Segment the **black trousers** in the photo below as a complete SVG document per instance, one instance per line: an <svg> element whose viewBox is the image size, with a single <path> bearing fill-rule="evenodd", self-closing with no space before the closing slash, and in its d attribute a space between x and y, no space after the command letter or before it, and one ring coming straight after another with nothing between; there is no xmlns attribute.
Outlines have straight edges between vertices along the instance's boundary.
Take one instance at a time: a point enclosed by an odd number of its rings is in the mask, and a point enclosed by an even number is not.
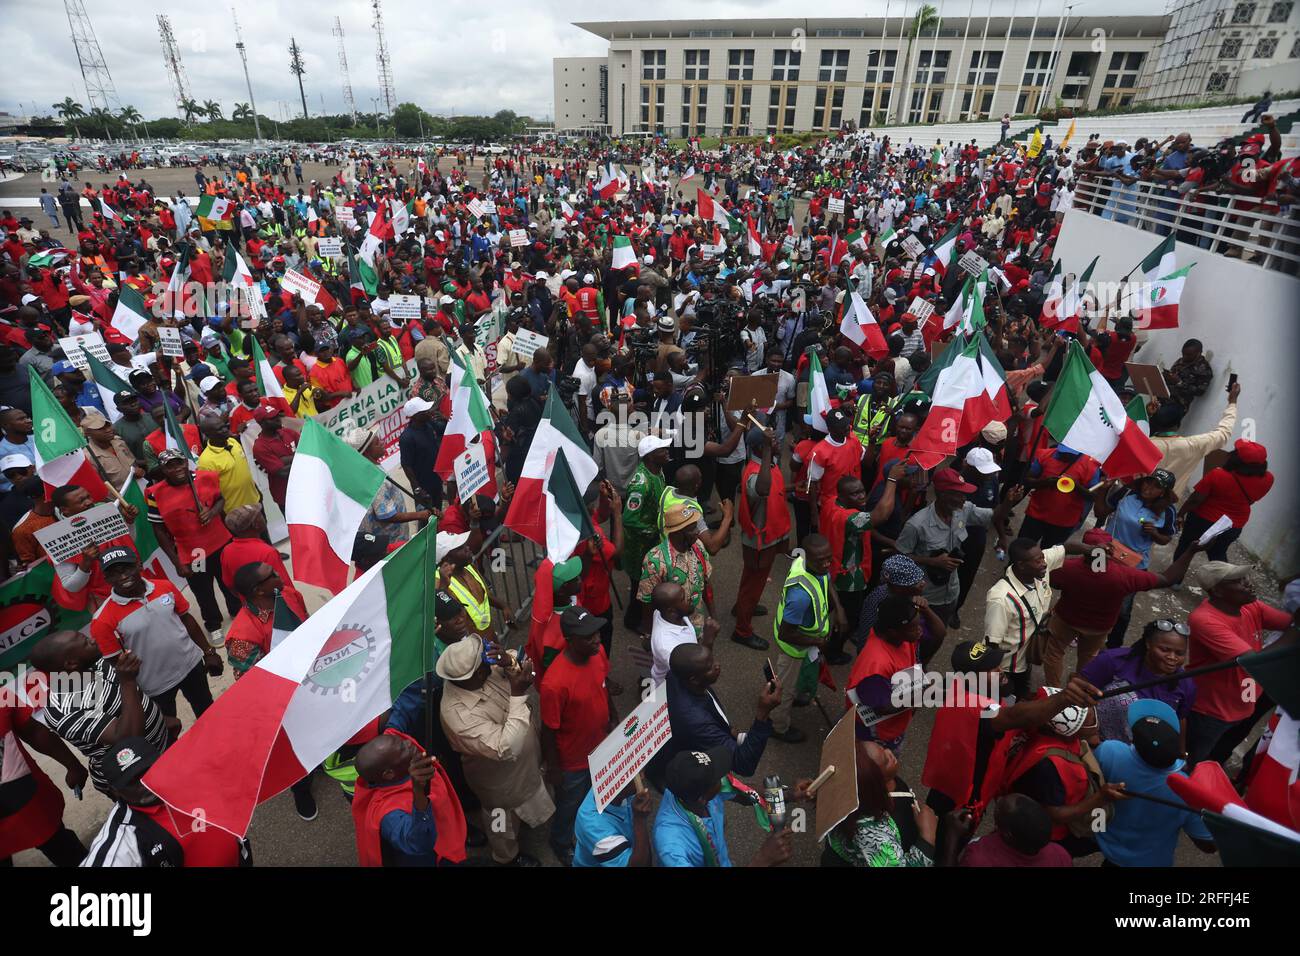
<svg viewBox="0 0 1300 956"><path fill-rule="evenodd" d="M1042 548L1046 548L1065 543L1074 530L1073 526L1067 527L1050 524L1037 518L1026 517L1023 521L1019 531L1018 537L1031 539L1039 543Z"/></svg>
<svg viewBox="0 0 1300 956"><path fill-rule="evenodd" d="M209 631L218 628L222 621L222 614L215 596L215 589L219 587L232 620L239 612L241 605L237 596L225 586L221 579L221 555L225 547L204 558L201 571L191 571L187 581L199 607L204 626Z"/></svg>
<svg viewBox="0 0 1300 956"><path fill-rule="evenodd" d="M74 832L66 826L62 826L50 839L35 847L47 857L54 866L71 868L79 866L88 851ZM0 858L0 868L13 866L12 857Z"/></svg>
<svg viewBox="0 0 1300 956"><path fill-rule="evenodd" d="M1182 532L1175 550L1175 560L1191 547L1205 531L1211 527L1212 523L1194 514L1188 514L1185 518ZM1239 537L1243 529L1233 527L1214 538L1206 550L1207 559L1213 561L1227 561L1229 545Z"/></svg>
<svg viewBox="0 0 1300 956"><path fill-rule="evenodd" d="M214 702L208 682L208 675L204 664L200 662L175 686L166 691L151 696L165 716L176 717L176 698L178 692L184 696L197 718Z"/></svg>

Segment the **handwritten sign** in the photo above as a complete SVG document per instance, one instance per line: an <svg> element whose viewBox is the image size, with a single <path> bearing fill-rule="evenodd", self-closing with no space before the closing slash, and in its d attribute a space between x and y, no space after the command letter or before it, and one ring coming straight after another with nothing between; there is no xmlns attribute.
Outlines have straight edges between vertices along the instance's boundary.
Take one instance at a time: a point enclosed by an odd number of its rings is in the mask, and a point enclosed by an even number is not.
<svg viewBox="0 0 1300 956"><path fill-rule="evenodd" d="M293 294L298 294L307 305L315 303L321 290L320 284L299 272L288 268L280 281L282 289Z"/></svg>
<svg viewBox="0 0 1300 956"><path fill-rule="evenodd" d="M902 246L909 258L914 260L918 260L924 255L925 247L923 243L913 235L908 235L902 241Z"/></svg>
<svg viewBox="0 0 1300 956"><path fill-rule="evenodd" d="M523 247L529 245L529 237L526 229L511 229L509 232L510 245L513 247Z"/></svg>
<svg viewBox="0 0 1300 956"><path fill-rule="evenodd" d="M602 812L628 785L650 760L671 738L672 734L668 713L666 694L656 690L616 726L589 756L588 761L597 811Z"/></svg>
<svg viewBox="0 0 1300 956"><path fill-rule="evenodd" d="M101 335L97 333L90 333L82 336L60 337L58 340L68 361L72 362L77 368L83 371L89 371L89 364L85 358L85 351L106 365L112 362Z"/></svg>
<svg viewBox="0 0 1300 956"><path fill-rule="evenodd" d="M339 223L347 227L349 231L355 226L355 215L353 207L347 206L339 206L335 208L335 216Z"/></svg>
<svg viewBox="0 0 1300 956"><path fill-rule="evenodd" d="M906 310L916 317L919 325L923 325L925 322L935 311L934 305L918 296L914 298Z"/></svg>
<svg viewBox="0 0 1300 956"><path fill-rule="evenodd" d="M485 451L481 442L476 440L467 447L465 451L456 457L453 466L458 495L462 502L467 501L489 482L490 478L487 465Z"/></svg>
<svg viewBox="0 0 1300 956"><path fill-rule="evenodd" d="M960 258L958 265L960 270L970 275L977 277L981 275L988 267L988 261L974 251L969 251Z"/></svg>
<svg viewBox="0 0 1300 956"><path fill-rule="evenodd" d="M91 508L72 517L63 519L35 532L34 536L53 562L57 564L77 558L91 546L105 543L128 534L124 519L114 503L104 503Z"/></svg>
<svg viewBox="0 0 1300 956"><path fill-rule="evenodd" d="M477 199L471 199L467 205L469 212L477 219L483 218L487 213L483 203Z"/></svg>
<svg viewBox="0 0 1300 956"><path fill-rule="evenodd" d="M421 314L421 297L417 295L395 295L388 296L390 318L404 320L419 319Z"/></svg>

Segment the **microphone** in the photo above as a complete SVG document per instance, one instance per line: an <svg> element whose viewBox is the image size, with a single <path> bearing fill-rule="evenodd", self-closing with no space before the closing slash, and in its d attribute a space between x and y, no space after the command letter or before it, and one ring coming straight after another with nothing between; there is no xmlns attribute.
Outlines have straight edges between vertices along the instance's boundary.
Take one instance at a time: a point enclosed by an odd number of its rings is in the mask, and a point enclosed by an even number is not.
<svg viewBox="0 0 1300 956"><path fill-rule="evenodd" d="M783 787L779 775L771 775L764 778L764 797L769 807L769 815L774 832L785 828L787 813Z"/></svg>

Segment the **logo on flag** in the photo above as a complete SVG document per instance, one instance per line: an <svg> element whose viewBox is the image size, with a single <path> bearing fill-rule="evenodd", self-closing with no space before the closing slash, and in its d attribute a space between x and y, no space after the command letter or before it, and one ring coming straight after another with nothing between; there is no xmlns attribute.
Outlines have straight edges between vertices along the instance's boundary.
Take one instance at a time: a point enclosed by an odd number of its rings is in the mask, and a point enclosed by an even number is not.
<svg viewBox="0 0 1300 956"><path fill-rule="evenodd" d="M341 626L332 632L305 676L303 684L308 690L321 695L337 695L346 684L360 682L374 665L376 641L370 629L363 624Z"/></svg>

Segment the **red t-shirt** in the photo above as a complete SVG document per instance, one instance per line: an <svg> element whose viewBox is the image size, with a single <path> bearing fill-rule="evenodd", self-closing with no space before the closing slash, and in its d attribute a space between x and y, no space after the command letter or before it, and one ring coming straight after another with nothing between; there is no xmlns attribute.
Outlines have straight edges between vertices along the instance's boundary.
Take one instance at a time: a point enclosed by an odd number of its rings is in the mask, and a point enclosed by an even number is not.
<svg viewBox="0 0 1300 956"><path fill-rule="evenodd" d="M193 817L159 803L148 807L132 806L133 812L146 816L177 839L184 851L184 867L235 867L240 865L240 845L238 839L231 834L214 826L195 826Z"/></svg>
<svg viewBox="0 0 1300 956"><path fill-rule="evenodd" d="M238 569L249 563L264 563L272 567L286 585L291 585L292 579L275 548L259 538L233 537L221 553L221 580L229 588L233 588L233 576Z"/></svg>
<svg viewBox="0 0 1300 956"><path fill-rule="evenodd" d="M195 552L200 551L207 557L211 557L232 538L222 519L216 516L205 524L200 524L194 498L194 491L203 507L209 507L221 494L218 476L214 472L199 470L194 475L193 493L188 483L173 486L164 481L154 484L147 489L147 503L150 520L164 525L175 541L179 560L187 565L195 560Z"/></svg>
<svg viewBox="0 0 1300 956"><path fill-rule="evenodd" d="M1086 631L1109 631L1117 621L1124 598L1130 594L1158 587L1161 579L1152 572L1129 568L1115 561L1106 561L1104 572L1092 572L1091 566L1094 559L1090 556L1069 558L1050 575L1051 586L1061 592L1061 597L1053 610L1068 625Z"/></svg>
<svg viewBox="0 0 1300 956"><path fill-rule="evenodd" d="M1291 615L1258 601L1243 606L1237 615L1228 614L1214 607L1207 598L1190 614L1188 622L1191 631L1189 649L1188 670L1230 659L1242 654L1261 650L1263 631L1285 629L1291 621ZM1238 721L1252 714L1259 694L1243 695L1244 682L1251 678L1242 667L1234 667L1194 677L1197 694L1192 711L1227 721Z"/></svg>
<svg viewBox="0 0 1300 956"><path fill-rule="evenodd" d="M345 362L336 357L327 364L318 360L312 367L310 373L310 382L327 392L354 392L354 387ZM324 410L334 407L339 400L328 398L322 398L317 402L318 408Z"/></svg>
<svg viewBox="0 0 1300 956"><path fill-rule="evenodd" d="M1220 516L1227 515L1235 528L1243 528L1249 519L1252 505L1266 495L1273 485L1274 477L1269 471L1261 475L1244 475L1219 467L1211 470L1194 486L1194 492L1206 496L1205 501L1192 513L1213 524Z"/></svg>
<svg viewBox="0 0 1300 956"><path fill-rule="evenodd" d="M1026 855L1007 844L998 832L995 831L969 844L961 856L958 865L964 867L1072 867L1072 859L1068 851L1059 843L1049 842L1037 853L1032 856Z"/></svg>
<svg viewBox="0 0 1300 956"><path fill-rule="evenodd" d="M604 560L591 554L586 542L579 546L579 552L583 562L582 588L578 596L579 605L596 615L607 615L612 605L610 594L610 572L615 552L614 546L602 532L599 536L601 552Z"/></svg>
<svg viewBox="0 0 1300 956"><path fill-rule="evenodd" d="M241 400L230 414L229 425L232 434L239 434L246 423L252 420L253 412L264 403L279 409L284 417L296 417L285 399L275 396L263 396L253 408L248 408Z"/></svg>
<svg viewBox="0 0 1300 956"><path fill-rule="evenodd" d="M542 680L540 698L542 723L554 732L562 770L567 771L587 770L587 758L607 735L610 715L605 681L609 670L608 659L602 647L582 665L576 664L563 652L551 663Z"/></svg>
<svg viewBox="0 0 1300 956"><path fill-rule="evenodd" d="M839 480L844 476L861 477L862 446L856 436L849 434L841 445L835 446L828 438L818 442L811 452L809 463L810 470L815 465L820 466L822 470L820 477L815 479L819 482L819 497L822 502L836 497Z"/></svg>

